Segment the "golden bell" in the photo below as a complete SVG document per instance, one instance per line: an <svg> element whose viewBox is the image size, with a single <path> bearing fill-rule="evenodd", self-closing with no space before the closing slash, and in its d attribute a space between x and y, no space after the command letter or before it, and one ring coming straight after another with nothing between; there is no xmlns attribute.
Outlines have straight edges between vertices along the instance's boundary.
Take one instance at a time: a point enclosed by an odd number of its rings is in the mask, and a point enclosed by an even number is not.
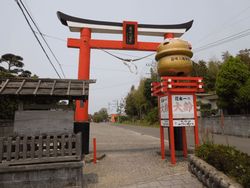
<svg viewBox="0 0 250 188"><path fill-rule="evenodd" d="M157 53L155 58L158 62L157 68L159 76L176 75L188 75L192 70L192 63L191 58L193 55L190 44L187 42L183 40L179 39L170 39L166 41L165 41L159 45L157 49Z"/></svg>

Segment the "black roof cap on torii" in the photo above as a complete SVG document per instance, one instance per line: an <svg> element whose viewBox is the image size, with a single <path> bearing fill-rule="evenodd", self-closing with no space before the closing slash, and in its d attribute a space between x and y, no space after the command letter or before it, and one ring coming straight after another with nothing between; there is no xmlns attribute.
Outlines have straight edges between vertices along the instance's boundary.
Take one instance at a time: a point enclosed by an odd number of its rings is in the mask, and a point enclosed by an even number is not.
<svg viewBox="0 0 250 188"><path fill-rule="evenodd" d="M82 28L91 28L93 32L100 33L122 33L122 31L123 23L115 22L101 21L85 19L71 16L58 11L57 15L62 24L69 27L71 31L75 32L79 32ZM179 24L164 25L142 24L138 24L138 34L147 35L159 36L163 36L165 31L165 33L173 33L176 37L180 37L180 36L191 28L193 23L193 20L190 21L185 23Z"/></svg>

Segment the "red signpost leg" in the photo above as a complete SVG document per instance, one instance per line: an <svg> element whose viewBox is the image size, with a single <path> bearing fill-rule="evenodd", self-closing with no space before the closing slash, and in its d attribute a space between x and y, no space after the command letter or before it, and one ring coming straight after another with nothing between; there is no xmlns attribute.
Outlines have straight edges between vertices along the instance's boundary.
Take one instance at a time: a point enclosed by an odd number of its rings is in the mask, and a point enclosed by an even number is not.
<svg viewBox="0 0 250 188"><path fill-rule="evenodd" d="M96 149L96 138L93 138L93 162L95 165L97 160Z"/></svg>
<svg viewBox="0 0 250 188"><path fill-rule="evenodd" d="M197 111L196 96L197 95L193 94L194 109L195 124L194 129L195 144L195 147L198 147L199 146L199 142L198 127L198 122Z"/></svg>
<svg viewBox="0 0 250 188"><path fill-rule="evenodd" d="M182 133L183 147L183 155L186 159L188 151L187 150L187 145L186 132L186 128L184 127L182 127Z"/></svg>
<svg viewBox="0 0 250 188"><path fill-rule="evenodd" d="M161 157L164 161L165 157L165 150L164 135L164 127L162 126L161 117L160 101L160 97L158 97L158 110L160 122L160 138L161 152Z"/></svg>
<svg viewBox="0 0 250 188"><path fill-rule="evenodd" d="M172 98L171 94L168 94L168 100L169 116L169 129L170 135L169 133L170 139L170 146L171 162L172 164L176 164L175 151L174 134L173 119L172 103Z"/></svg>
<svg viewBox="0 0 250 188"><path fill-rule="evenodd" d="M81 40L80 47L79 63L78 72L78 79L87 80L89 80L90 70L90 47L89 43L91 38L91 33L90 29L86 28L83 28L81 32L81 37L80 42ZM77 101L76 104L75 121L79 122L88 121L88 100L86 100L83 104L81 101Z"/></svg>
<svg viewBox="0 0 250 188"><path fill-rule="evenodd" d="M164 129L160 124L160 132L161 146L161 158L164 159L165 159L165 151L164 136Z"/></svg>
<svg viewBox="0 0 250 188"><path fill-rule="evenodd" d="M173 125L170 125L170 129L169 127L170 133L170 147L171 145L170 149L171 159L171 163L174 164L176 163L175 155L175 151L174 136L174 130Z"/></svg>

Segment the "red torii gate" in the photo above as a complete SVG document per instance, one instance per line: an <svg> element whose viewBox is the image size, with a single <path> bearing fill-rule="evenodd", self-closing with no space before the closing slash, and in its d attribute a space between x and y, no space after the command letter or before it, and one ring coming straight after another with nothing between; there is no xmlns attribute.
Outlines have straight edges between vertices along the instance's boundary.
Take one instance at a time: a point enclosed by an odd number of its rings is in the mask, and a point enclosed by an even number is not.
<svg viewBox="0 0 250 188"><path fill-rule="evenodd" d="M142 42L138 41L138 35L157 36L168 38L176 38L181 37L184 33L190 29L193 23L193 20L185 23L172 25L162 25L140 24L136 22L124 21L123 23L98 21L79 18L67 15L61 12L57 12L57 15L62 24L69 27L70 31L75 32L80 32L80 39L68 38L68 47L80 49L79 54L78 79L85 80L89 80L90 70L90 49L104 49L127 50L152 51L155 51L160 43L154 42ZM75 122L88 122L88 100L83 103L77 100L76 105ZM123 40L119 41L111 40L99 40L91 38L91 33L106 33L123 34ZM87 148L87 154L88 152L88 145Z"/></svg>

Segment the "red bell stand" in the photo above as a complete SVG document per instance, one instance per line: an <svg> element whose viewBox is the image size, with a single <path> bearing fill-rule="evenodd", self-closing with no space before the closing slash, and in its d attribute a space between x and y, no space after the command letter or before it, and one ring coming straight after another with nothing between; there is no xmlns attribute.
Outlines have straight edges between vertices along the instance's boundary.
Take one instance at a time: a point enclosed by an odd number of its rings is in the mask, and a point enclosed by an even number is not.
<svg viewBox="0 0 250 188"><path fill-rule="evenodd" d="M175 152L175 148L174 127L182 127L183 155L185 157L187 157L187 151L186 126L194 126L194 138L196 148L199 144L198 129L197 104L196 103L196 97L195 93L204 92L203 85L203 78L199 77L167 77L161 77L161 82L153 82L151 85L152 96L157 96L158 98L159 113L160 121L160 128L161 150L161 155L162 159L165 159L164 133L164 127L169 127L169 143L171 159L171 163L174 164L176 163Z"/></svg>

